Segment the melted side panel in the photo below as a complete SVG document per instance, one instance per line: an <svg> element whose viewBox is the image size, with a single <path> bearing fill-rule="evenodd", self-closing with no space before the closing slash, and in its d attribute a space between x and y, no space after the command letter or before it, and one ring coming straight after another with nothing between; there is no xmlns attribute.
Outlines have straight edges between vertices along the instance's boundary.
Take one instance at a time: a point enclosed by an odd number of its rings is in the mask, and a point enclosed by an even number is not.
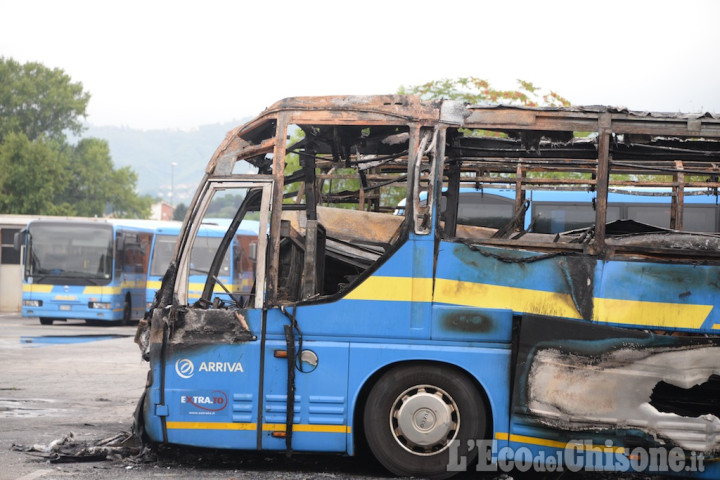
<svg viewBox="0 0 720 480"><path fill-rule="evenodd" d="M632 435L636 442L639 431L647 444L670 444L691 451L714 453L720 450L720 421L714 387L720 370L720 339L699 337L674 337L610 327L594 326L582 322L526 315L521 321L520 342L517 359L513 407L514 421L519 424L540 426L558 431L600 432L611 438ZM678 408L678 402L687 402L684 409Z"/></svg>

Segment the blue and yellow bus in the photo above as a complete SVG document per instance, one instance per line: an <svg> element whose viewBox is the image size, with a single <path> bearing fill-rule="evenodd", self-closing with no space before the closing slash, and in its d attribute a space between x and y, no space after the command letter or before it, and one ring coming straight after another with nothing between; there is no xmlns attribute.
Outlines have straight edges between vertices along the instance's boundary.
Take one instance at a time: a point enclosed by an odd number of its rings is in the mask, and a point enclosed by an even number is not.
<svg viewBox="0 0 720 480"><path fill-rule="evenodd" d="M364 445L392 474L443 479L463 470L576 471L583 469L720 478L720 408L720 237L713 221L685 228L691 209L690 192L701 191L713 202L720 187L720 119L712 115L637 113L605 107L531 108L471 105L406 96L287 98L268 107L261 115L230 132L211 158L188 213L157 299L135 336L151 373L136 415L136 430L147 441L214 448L355 455ZM254 286L246 298L219 305L212 302L216 275L243 219L252 214L259 218ZM549 222L550 232L527 228L528 191L545 188L596 192L583 203L593 213L590 225ZM199 299L190 299L193 244L214 201L235 191L234 216L217 248ZM642 217L615 218L611 192L620 189L668 189L671 201L661 222ZM477 212L463 212L462 187L486 192L501 185L512 186L512 216L493 226L475 224L488 207L479 201L466 204ZM402 215L394 215L400 196L406 200Z"/></svg>
<svg viewBox="0 0 720 480"><path fill-rule="evenodd" d="M253 261L249 258L248 253L257 239L257 231L239 230L239 231L222 260L213 297L217 296L225 302L231 301L230 294L242 297L250 294L254 279ZM223 223L222 219L215 219L210 223L202 224L193 247L190 276L190 299L199 299L214 256L227 228L218 226ZM150 262L147 279L146 304L149 309L161 285L161 281L172 259L175 246L181 227L181 222L159 222L156 227L151 249ZM245 227L253 227L246 222Z"/></svg>
<svg viewBox="0 0 720 480"><path fill-rule="evenodd" d="M91 324L104 324L108 322L120 322L125 323L142 318L145 311L145 287L153 230L150 224L144 221L114 220L43 219L31 221L23 232L25 249L24 260L22 311L23 317L38 317L42 325L51 325L55 320L82 319Z"/></svg>
<svg viewBox="0 0 720 480"><path fill-rule="evenodd" d="M535 189L525 191L529 206L523 217L524 230L539 233L557 233L577 229L588 228L594 224L597 196L596 191L548 190ZM669 188L617 188L608 192L606 221L632 220L664 228L670 228L673 191ZM458 220L461 224L498 228L510 222L515 213L515 190L491 185L481 190L469 187L459 188ZM720 232L720 207L716 194L706 189L686 189L684 222L681 229L687 231L703 231ZM445 215L446 191L441 198L440 215ZM398 205L395 214L404 215L405 198ZM421 198L424 202L427 196L422 194Z"/></svg>

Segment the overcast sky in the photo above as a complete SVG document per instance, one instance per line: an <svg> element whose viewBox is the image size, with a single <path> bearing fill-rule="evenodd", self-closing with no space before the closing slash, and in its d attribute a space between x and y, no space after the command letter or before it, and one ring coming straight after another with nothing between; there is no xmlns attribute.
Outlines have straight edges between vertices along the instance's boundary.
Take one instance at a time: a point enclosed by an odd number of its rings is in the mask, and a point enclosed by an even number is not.
<svg viewBox="0 0 720 480"><path fill-rule="evenodd" d="M556 91L576 104L609 104L639 110L720 112L720 1L707 0L495 1L409 0L305 1L65 0L0 0L0 55L23 62L36 61L65 71L91 94L87 122L97 126L114 125L145 129L188 128L253 116L280 98L303 95L372 94L394 93L400 85L419 84L433 79L473 76L485 78L496 88L514 88L517 77Z"/></svg>

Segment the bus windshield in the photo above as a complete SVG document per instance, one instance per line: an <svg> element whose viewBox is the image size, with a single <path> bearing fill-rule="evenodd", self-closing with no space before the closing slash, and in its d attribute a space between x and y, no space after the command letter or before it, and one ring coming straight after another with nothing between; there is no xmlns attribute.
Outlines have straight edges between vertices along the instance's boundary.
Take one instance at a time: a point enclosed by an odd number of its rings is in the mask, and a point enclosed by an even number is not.
<svg viewBox="0 0 720 480"><path fill-rule="evenodd" d="M112 250L113 246L112 229L106 225L84 225L69 229L65 226L58 224L31 224L29 230L28 259L26 271L26 278L33 277L36 283L41 283L47 277L65 277L90 280L94 284L98 284L98 279L108 283L112 276Z"/></svg>
<svg viewBox="0 0 720 480"><path fill-rule="evenodd" d="M211 237L203 236L197 238L193 246L192 257L191 273L207 273L211 265L215 253L222 239L221 237ZM157 235L151 263L151 276L162 276L165 272L171 261L177 239L177 235ZM221 265L219 275L224 276L229 275L230 269L230 263L229 252L227 252Z"/></svg>

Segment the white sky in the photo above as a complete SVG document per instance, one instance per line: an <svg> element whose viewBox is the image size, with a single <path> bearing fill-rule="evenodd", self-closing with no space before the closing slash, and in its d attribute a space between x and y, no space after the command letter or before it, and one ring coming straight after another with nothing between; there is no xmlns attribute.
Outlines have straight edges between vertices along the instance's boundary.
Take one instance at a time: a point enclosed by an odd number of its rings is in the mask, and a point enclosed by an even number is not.
<svg viewBox="0 0 720 480"><path fill-rule="evenodd" d="M720 112L720 1L708 0L493 1L411 0L314 1L256 0L171 0L0 0L0 56L61 68L91 93L88 121L95 126L113 125L144 129L189 128L253 116L272 103L287 96L394 93L400 85L419 84L433 79L475 76L487 79L496 88L514 88L517 77L556 91L576 104L610 104L638 110Z"/></svg>

